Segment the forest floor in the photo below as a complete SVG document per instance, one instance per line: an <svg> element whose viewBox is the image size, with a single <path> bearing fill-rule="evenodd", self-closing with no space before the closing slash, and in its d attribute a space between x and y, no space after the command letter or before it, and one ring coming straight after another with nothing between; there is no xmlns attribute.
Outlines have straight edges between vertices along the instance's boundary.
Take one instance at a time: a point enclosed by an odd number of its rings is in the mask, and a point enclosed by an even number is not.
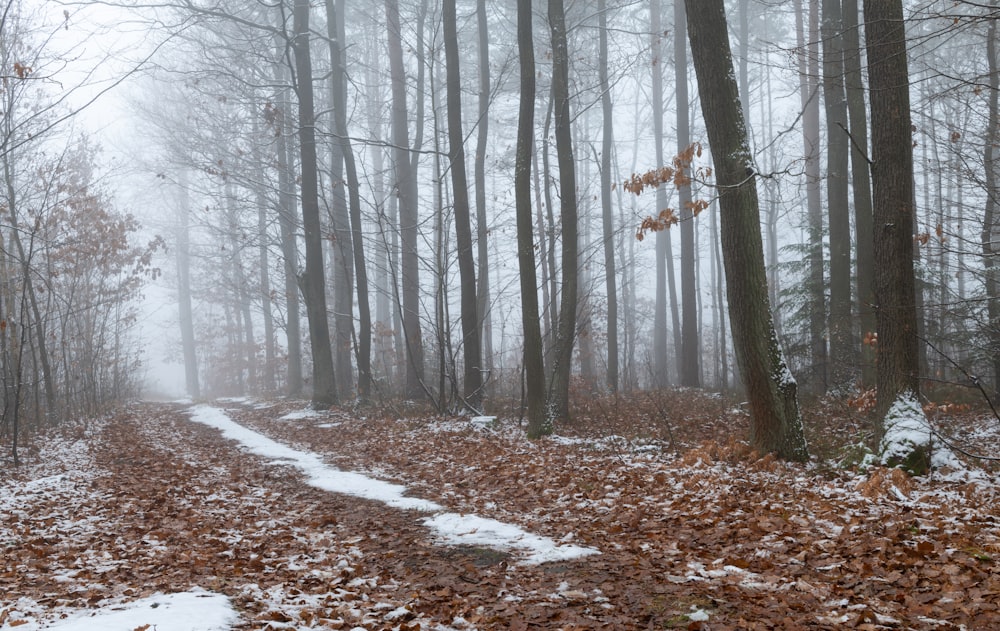
<svg viewBox="0 0 1000 631"><path fill-rule="evenodd" d="M107 419L74 422L29 439L20 468L0 460L0 629L114 629L126 631L212 631L262 629L843 629L1000 629L1000 477L980 464L915 480L886 469L849 470L836 467L836 456L863 434L863 426L849 410L828 404L814 406L806 416L812 449L823 456L806 466L754 455L737 439L747 436L746 416L731 401L682 391L650 402L651 413L627 414L605 400L580 411L577 423L539 441L528 441L515 420L425 418L307 411L303 402L220 401L205 405L143 402ZM948 434L987 453L1000 454L1000 421L968 412L947 423Z"/></svg>

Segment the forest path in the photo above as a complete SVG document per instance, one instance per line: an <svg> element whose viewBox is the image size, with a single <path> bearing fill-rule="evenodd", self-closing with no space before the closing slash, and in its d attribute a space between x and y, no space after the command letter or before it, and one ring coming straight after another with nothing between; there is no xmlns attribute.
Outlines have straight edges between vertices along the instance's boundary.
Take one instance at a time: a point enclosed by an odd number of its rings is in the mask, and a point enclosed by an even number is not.
<svg viewBox="0 0 1000 631"><path fill-rule="evenodd" d="M283 444L319 455L326 463L406 485L412 494L460 513L474 513L518 525L531 532L600 549L601 555L528 566L521 556L482 546L444 546L420 520L427 515L313 487L299 469L251 454L213 428L192 421L189 406L147 403L82 430L66 474L41 493L3 496L16 518L0 529L0 628L8 628L2 614L34 601L40 614L198 587L230 596L243 619L235 628L450 629L838 628L855 623L871 628L941 629L958 622L971 629L1000 627L1000 529L995 486L953 488L940 484L910 491L919 501L855 492L856 480L824 480L767 459L750 463L721 448L694 449L680 459L607 440L525 442L515 428L466 421L361 421L338 411L312 415L284 404L220 403L230 418Z"/></svg>

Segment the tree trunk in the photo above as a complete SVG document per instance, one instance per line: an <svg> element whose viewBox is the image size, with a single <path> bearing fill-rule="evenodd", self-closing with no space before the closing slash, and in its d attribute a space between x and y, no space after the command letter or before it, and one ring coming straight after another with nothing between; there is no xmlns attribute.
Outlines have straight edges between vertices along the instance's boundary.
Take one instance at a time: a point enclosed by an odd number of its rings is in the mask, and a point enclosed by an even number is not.
<svg viewBox="0 0 1000 631"><path fill-rule="evenodd" d="M476 284L467 178L465 164L464 139L461 111L461 85L455 0L444 0L443 9L444 44L446 60L447 107L450 169L453 187L452 196L455 219L456 240L461 288L461 323L463 335L464 384L463 390L466 404L476 411L481 407L482 393L482 373L480 325L477 309Z"/></svg>
<svg viewBox="0 0 1000 631"><path fill-rule="evenodd" d="M823 87L827 132L827 201L829 221L830 273L829 331L830 339L830 381L837 392L846 392L851 388L855 379L853 368L855 361L852 334L850 210L848 196L849 141L846 130L848 123L844 82L843 21L840 0L823 0L821 36L823 53Z"/></svg>
<svg viewBox="0 0 1000 631"><path fill-rule="evenodd" d="M313 364L313 385L312 403L315 408L325 408L337 402L337 397L328 323L323 266L322 241L318 197L318 174L316 150L311 58L309 47L309 0L295 0L294 12L296 87L298 98L301 163L301 180L302 212L306 251L305 269L300 281L306 304Z"/></svg>
<svg viewBox="0 0 1000 631"><path fill-rule="evenodd" d="M871 101L872 163L876 314L877 318L877 416L882 419L896 400L902 396L911 395L919 401L919 368L913 249L914 196L912 142L906 40L901 0L864 0L865 28Z"/></svg>
<svg viewBox="0 0 1000 631"><path fill-rule="evenodd" d="M419 279L417 185L410 160L405 71L403 62L398 0L385 0L392 95L392 132L399 212L399 221L401 241L402 315L402 330L407 358L405 396L416 399L424 397L424 353L420 320Z"/></svg>
<svg viewBox="0 0 1000 631"><path fill-rule="evenodd" d="M823 260L823 227L820 184L819 145L819 100L818 96L819 20L818 0L811 0L808 34L805 27L801 0L795 0L797 33L798 63L800 82L800 100L802 109L809 243L807 253L809 279L807 285L809 300L809 330L810 366L807 387L815 395L825 395L827 383L826 371L827 357L825 334L826 305Z"/></svg>
<svg viewBox="0 0 1000 631"><path fill-rule="evenodd" d="M846 94L851 137L851 176L854 207L856 302L856 309L859 317L860 335L858 339L863 340L876 329L874 305L874 269L871 176L869 168L867 116L862 71L862 51L860 45L860 28L858 22L858 0L843 0L845 68ZM866 389L875 386L875 351L871 344L860 344L861 369L860 373L862 388Z"/></svg>
<svg viewBox="0 0 1000 631"><path fill-rule="evenodd" d="M252 119L252 131L255 142L251 151L253 169L255 181L252 185L257 211L257 240L259 275L259 286L264 329L264 347L265 355L261 375L263 392L273 394L276 389L276 375L275 370L276 348L274 327L273 304L270 273L270 250L271 240L268 233L269 209L263 189L264 183L264 165L257 140L262 138L259 120L255 115Z"/></svg>
<svg viewBox="0 0 1000 631"><path fill-rule="evenodd" d="M548 16L551 34L553 62L552 77L552 96L554 104L556 147L559 170L560 218L562 229L562 288L560 294L560 307L550 400L554 419L569 419L569 391L574 343L576 336L579 268L578 253L578 217L575 170L571 125L569 83L569 61L565 14L562 0L548 0Z"/></svg>
<svg viewBox="0 0 1000 631"><path fill-rule="evenodd" d="M478 268L477 311L480 321L483 366L487 380L485 393L489 399L494 398L494 380L491 299L490 293L489 232L486 199L485 167L489 125L489 112L491 84L488 21L486 0L477 0L477 16L479 61L478 130L474 164L475 196L477 223Z"/></svg>
<svg viewBox="0 0 1000 631"><path fill-rule="evenodd" d="M285 325L288 360L286 379L286 392L292 398L302 393L303 385L299 292L297 281L298 271L298 246L295 234L298 222L295 204L294 179L291 169L291 154L286 135L290 128L285 108L288 103L287 99L282 99L282 104L279 108L276 119L278 184L278 214L284 274L284 291L286 303Z"/></svg>
<svg viewBox="0 0 1000 631"><path fill-rule="evenodd" d="M603 243L607 300L607 360L606 383L610 392L617 393L619 386L618 309L613 213L612 208L612 190L613 114L608 67L608 43L607 4L606 0L598 0L599 33L599 66L602 112L601 188Z"/></svg>
<svg viewBox="0 0 1000 631"><path fill-rule="evenodd" d="M332 229L331 247L334 312L334 356L338 395L339 399L350 399L353 389L351 352L354 333L353 311L354 263L353 241L347 199L349 185L344 176L346 155L350 150L349 142L342 130L346 127L346 79L341 60L343 45L339 39L338 26L338 16L332 0L326 0L325 5L328 49L331 67L329 84L331 129L335 135L330 145L332 202L330 210L330 225ZM341 117L345 124L341 125Z"/></svg>
<svg viewBox="0 0 1000 631"><path fill-rule="evenodd" d="M190 207L187 171L183 169L180 174L179 198L177 238L177 251L176 255L178 278L178 295L179 317L185 373L186 390L189 397L195 400L201 397L197 360L192 307L190 277L190 244L189 223Z"/></svg>
<svg viewBox="0 0 1000 631"><path fill-rule="evenodd" d="M524 333L524 375L527 395L528 437L534 439L551 432L551 423L546 414L546 391L538 301L538 294L532 226L531 165L534 141L535 71L532 26L532 0L517 0L517 26L520 69L520 98L515 165L515 189L518 263L521 297L521 310Z"/></svg>
<svg viewBox="0 0 1000 631"><path fill-rule="evenodd" d="M668 326L667 319L668 301L667 262L670 255L670 234L666 231L660 231L655 234L656 280L652 354L653 374L652 383L654 388L663 388L669 384L669 375L667 342ZM653 130L657 166L664 165L663 144L663 120L662 51L661 0L650 0L651 51ZM655 194L656 204L654 215L666 208L666 190L659 186Z"/></svg>
<svg viewBox="0 0 1000 631"><path fill-rule="evenodd" d="M692 208L692 190L689 183L679 187L679 204L681 248L681 296L682 314L679 381L682 386L697 388L701 386L700 344L698 326L697 288L695 270L696 253L695 249L694 220ZM690 136L686 27L686 17L683 2L674 0L674 56L677 128L677 154L684 152L691 143Z"/></svg>
<svg viewBox="0 0 1000 631"><path fill-rule="evenodd" d="M734 76L723 0L686 0L691 50L720 194L722 243L727 282L729 310L738 362L749 403L751 418L751 443L755 448L787 459L803 461L808 458L796 397L796 385L786 365L774 331L769 307L756 185L738 91Z"/></svg>
<svg viewBox="0 0 1000 631"><path fill-rule="evenodd" d="M351 242L351 248L344 247L345 255L349 250L354 260L345 262L348 267L352 265L357 289L359 324L356 353L358 376L357 394L362 403L370 398L372 383L371 366L372 328L367 269L361 219L360 185L354 153L347 126L346 70L345 66L346 32L344 21L344 0L334 9L332 0L326 0L331 60L336 142L339 146L339 153L344 162L349 203L349 235L343 236ZM343 342L346 346L344 352L345 356L350 346L350 339ZM353 303L349 298L345 300L345 307L353 307ZM349 312L346 318L351 321L353 314ZM344 365L350 370L349 358ZM348 332L353 334L353 325Z"/></svg>
<svg viewBox="0 0 1000 631"><path fill-rule="evenodd" d="M1000 98L1000 73L997 56L997 20L991 20L988 27L987 40L987 55L989 78L988 120L984 156L986 199L985 214L981 237L984 267L988 319L986 333L989 345L988 349L993 371L993 396L1000 396L1000 249L997 245L1000 235L1000 162L997 155L1000 144L1000 117L998 105Z"/></svg>

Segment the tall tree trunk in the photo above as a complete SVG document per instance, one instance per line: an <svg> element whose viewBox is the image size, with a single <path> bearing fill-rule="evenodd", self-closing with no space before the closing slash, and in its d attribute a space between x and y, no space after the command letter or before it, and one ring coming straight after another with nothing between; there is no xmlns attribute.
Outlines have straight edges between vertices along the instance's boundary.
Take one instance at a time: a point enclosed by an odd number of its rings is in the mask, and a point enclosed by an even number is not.
<svg viewBox="0 0 1000 631"><path fill-rule="evenodd" d="M827 130L827 199L829 222L830 264L830 291L829 318L831 382L836 391L845 392L853 386L855 358L852 337L851 260L850 213L848 194L849 142L846 130L848 123L844 77L843 25L841 0L824 0L821 33L823 56L823 90Z"/></svg>
<svg viewBox="0 0 1000 631"><path fill-rule="evenodd" d="M341 133L342 127L346 129L346 80L341 58L343 46L339 39L338 26L338 16L331 0L326 0L325 4L328 50L331 66L329 85L331 129L335 132L330 146L332 202L330 211L331 243L334 313L334 357L338 396L341 400L351 398L353 386L351 354L354 322L353 317L354 261L353 242L347 200L349 185L344 176L346 154L351 150L345 134ZM345 123L340 125L342 117Z"/></svg>
<svg viewBox="0 0 1000 631"><path fill-rule="evenodd" d="M359 328L357 338L356 357L358 372L357 395L362 402L367 401L371 395L372 380L371 367L372 327L367 269L361 217L360 185L354 153L347 126L347 107L345 58L346 54L345 0L341 0L335 10L332 0L326 0L332 69L335 133L340 155L344 163L349 203L349 235L343 237L351 242L351 248L344 247L344 253L350 252L354 260L345 262L348 267L353 265L358 301ZM353 302L347 297L344 306L353 308ZM345 356L351 340L346 340ZM349 358L345 363L346 369L350 370ZM349 312L346 319L351 321L353 314ZM353 325L348 332L353 334Z"/></svg>
<svg viewBox="0 0 1000 631"><path fill-rule="evenodd" d="M480 321L483 367L488 380L485 393L488 398L494 398L493 340L490 286L489 227L487 214L485 169L489 124L489 112L491 83L489 37L487 6L486 0L477 0L477 19L479 64L478 127L474 169L477 228L478 267L477 310Z"/></svg>
<svg viewBox="0 0 1000 631"><path fill-rule="evenodd" d="M826 372L827 356L825 333L826 305L823 260L823 225L821 201L819 152L820 148L818 76L819 72L819 0L810 0L808 33L804 24L802 0L795 0L797 33L798 67L800 82L800 100L802 109L807 203L808 235L809 240L807 254L808 264L809 326L810 367L807 385L812 394L821 395L826 392L827 380Z"/></svg>
<svg viewBox="0 0 1000 631"><path fill-rule="evenodd" d="M556 145L559 170L560 218L562 229L562 286L560 298L560 308L550 400L555 419L569 419L569 391L574 343L576 336L579 268L578 249L578 217L575 170L571 125L569 83L569 61L565 14L562 0L548 0L548 15L551 37L553 59L552 78L552 96L554 104Z"/></svg>
<svg viewBox="0 0 1000 631"><path fill-rule="evenodd" d="M617 393L619 386L618 308L616 268L615 263L615 241L612 204L612 189L613 116L608 67L608 39L607 6L606 0L598 0L599 31L599 71L603 124L602 122L601 187L603 243L607 300L607 362L606 383L610 392Z"/></svg>
<svg viewBox="0 0 1000 631"><path fill-rule="evenodd" d="M298 222L291 162L291 151L286 138L290 128L287 112L288 99L284 98L278 110L276 118L278 186L278 214L284 275L284 290L286 305L285 325L288 360L286 379L286 392L291 397L297 396L303 391L301 335L299 291L297 282L298 270L298 249L296 235Z"/></svg>
<svg viewBox="0 0 1000 631"><path fill-rule="evenodd" d="M679 189L681 252L681 280L682 328L681 345L679 350L681 359L679 381L683 387L701 387L700 344L698 326L698 311L695 267L696 253L695 249L694 218L692 208L692 190L690 184L684 184ZM691 144L690 133L687 64L686 18L682 0L674 0L674 57L677 130L677 150L680 155Z"/></svg>
<svg viewBox="0 0 1000 631"><path fill-rule="evenodd" d="M399 208L399 222L401 239L402 319L403 335L407 358L405 395L410 398L420 398L424 396L424 353L420 321L419 280L417 186L410 154L406 97L406 82L403 62L398 0L385 0L392 95L392 133Z"/></svg>
<svg viewBox="0 0 1000 631"><path fill-rule="evenodd" d="M1000 117L998 105L1000 98L1000 73L998 69L997 20L990 20L987 34L987 56L989 76L988 117L984 156L986 199L985 214L981 237L984 266L988 321L986 332L993 371L993 390L995 396L1000 396L1000 249L997 244L1000 239L1000 172L1000 161L997 154L1000 143Z"/></svg>
<svg viewBox="0 0 1000 631"><path fill-rule="evenodd" d="M670 256L670 234L666 231L658 231L655 236L656 276L653 341L653 386L661 389L669 384L669 376L667 342L668 325L667 321L668 299L667 263ZM652 98L653 131L657 165L665 165L663 151L663 113L664 109L662 79L662 51L661 0L650 0ZM656 193L656 214L666 208L666 190L658 186Z"/></svg>
<svg viewBox="0 0 1000 631"><path fill-rule="evenodd" d="M548 267L549 298L544 307L549 333L545 339L546 343L544 354L549 370L555 361L559 323L559 268L556 263L556 241L558 232L552 195L552 172L550 166L549 140L554 108L554 99L550 89L546 118L542 135L542 187L545 203L546 229L540 236L544 235L548 257L547 267Z"/></svg>
<svg viewBox="0 0 1000 631"><path fill-rule="evenodd" d="M871 102L872 163L876 311L877 319L877 415L881 419L901 396L919 397L919 367L913 250L914 196L912 142L906 38L901 0L864 0L865 29Z"/></svg>
<svg viewBox="0 0 1000 631"><path fill-rule="evenodd" d="M860 29L858 21L858 0L843 0L844 29L845 73L846 94L851 137L851 176L854 208L856 307L859 318L860 333L859 340L869 339L866 334L875 332L876 326L874 306L874 269L871 176L869 168L867 115L862 70L862 51L860 45ZM869 388L875 386L875 353L872 344L861 344L860 352L862 388Z"/></svg>
<svg viewBox="0 0 1000 631"><path fill-rule="evenodd" d="M444 0L443 9L444 44L446 58L447 106L450 170L453 184L452 198L454 207L456 238L461 290L461 322L463 334L464 396L467 404L476 411L481 407L482 393L482 371L480 329L477 300L469 199L465 163L464 140L461 111L461 85L455 0Z"/></svg>
<svg viewBox="0 0 1000 631"><path fill-rule="evenodd" d="M738 362L749 402L751 418L751 442L755 448L789 459L803 461L808 458L796 397L796 384L788 369L774 331L769 307L755 176L733 68L723 0L686 0L692 56L698 80L702 109L713 157L721 207L721 227L730 316Z"/></svg>
<svg viewBox="0 0 1000 631"><path fill-rule="evenodd" d="M259 275L259 286L264 329L264 362L261 373L262 387L263 391L272 395L276 389L276 375L275 371L276 347L274 327L273 306L270 272L270 249L271 241L268 233L269 209L263 189L264 183L264 166L258 142L261 137L260 123L255 115L252 119L252 133L255 141L251 151L252 167L256 182L252 185L257 211L257 240Z"/></svg>
<svg viewBox="0 0 1000 631"><path fill-rule="evenodd" d="M241 337L237 352L245 358L246 383L250 393L256 392L258 382L256 354L256 343L252 318L250 293L242 258L241 228L236 203L235 194L230 180L226 179L224 190L227 220L228 237L230 242L229 261L233 276L234 312L238 314L237 323Z"/></svg>
<svg viewBox="0 0 1000 631"><path fill-rule="evenodd" d="M177 252L176 256L178 279L178 291L179 321L181 330L182 350L184 362L186 390L189 397L196 400L201 397L194 330L190 278L190 235L189 228L190 206L187 171L181 169L178 192L179 198L177 238Z"/></svg>
<svg viewBox="0 0 1000 631"><path fill-rule="evenodd" d="M296 87L298 98L301 163L301 200L306 253L305 269L300 281L306 304L313 364L312 403L315 408L325 408L337 402L337 396L328 322L323 267L322 240L318 198L318 170L316 150L311 58L309 47L309 0L295 0L294 13Z"/></svg>
<svg viewBox="0 0 1000 631"><path fill-rule="evenodd" d="M522 323L524 331L524 376L527 395L528 427L528 438L536 438L551 432L551 423L546 414L546 391L538 301L538 295L532 225L531 174L531 160L534 147L535 69L532 26L532 0L517 0L517 26L520 69L520 88L517 142L515 160L515 189L518 265L520 282Z"/></svg>

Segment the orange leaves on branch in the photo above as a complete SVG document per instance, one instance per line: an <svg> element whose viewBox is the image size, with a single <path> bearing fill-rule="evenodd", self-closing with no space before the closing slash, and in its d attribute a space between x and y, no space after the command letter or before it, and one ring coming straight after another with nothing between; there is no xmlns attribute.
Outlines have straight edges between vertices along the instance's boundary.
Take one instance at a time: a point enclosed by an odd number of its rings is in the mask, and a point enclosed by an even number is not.
<svg viewBox="0 0 1000 631"><path fill-rule="evenodd" d="M26 79L33 71L32 67L22 64L19 62L14 62L13 68L15 75L20 79Z"/></svg>
<svg viewBox="0 0 1000 631"><path fill-rule="evenodd" d="M677 188L689 185L692 181L688 173L695 158L701 157L703 150L700 143L694 143L673 157L671 166L665 166L654 169L642 174L633 173L631 177L623 182L623 186L626 191L639 195L647 188L656 188L662 184L671 183ZM702 177L708 177L712 174L710 167L702 167L697 170L697 174Z"/></svg>
<svg viewBox="0 0 1000 631"><path fill-rule="evenodd" d="M679 189L692 184L691 166L696 158L701 157L703 150L700 143L694 143L673 157L671 166L664 166L639 174L633 173L631 177L623 182L624 190L639 196L647 188L655 188L668 183ZM673 210L668 208L661 211L656 217L650 216L643 219L635 237L642 242L647 232L656 232L668 229L680 221ZM698 200L685 202L685 208L690 211L692 216L696 216L710 205L707 200ZM706 179L712 175L711 167L699 167L694 171L699 178Z"/></svg>
<svg viewBox="0 0 1000 631"><path fill-rule="evenodd" d="M658 217L646 217L642 222L636 234L637 240L642 241L646 232L657 232L668 229L679 222L679 220L672 208L667 208L659 212Z"/></svg>
<svg viewBox="0 0 1000 631"><path fill-rule="evenodd" d="M709 201L702 199L693 201L685 202L685 206L692 212L692 216L696 216L700 214L703 210L707 209L709 205Z"/></svg>

